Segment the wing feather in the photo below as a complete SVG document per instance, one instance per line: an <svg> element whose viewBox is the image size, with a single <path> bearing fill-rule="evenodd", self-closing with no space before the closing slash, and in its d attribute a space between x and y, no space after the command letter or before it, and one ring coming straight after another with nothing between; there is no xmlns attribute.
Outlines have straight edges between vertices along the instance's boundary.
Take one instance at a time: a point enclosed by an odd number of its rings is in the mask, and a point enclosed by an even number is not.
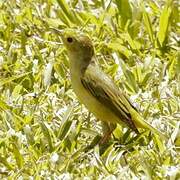
<svg viewBox="0 0 180 180"><path fill-rule="evenodd" d="M109 77L96 67L88 67L84 73L83 78L82 76L81 81L84 87L85 88L97 99L104 105L111 109L111 110L115 115L119 117L119 119L132 129L137 133L138 133L138 131L134 123L127 107L127 105L132 108L134 108L123 93L119 91L119 90Z"/></svg>

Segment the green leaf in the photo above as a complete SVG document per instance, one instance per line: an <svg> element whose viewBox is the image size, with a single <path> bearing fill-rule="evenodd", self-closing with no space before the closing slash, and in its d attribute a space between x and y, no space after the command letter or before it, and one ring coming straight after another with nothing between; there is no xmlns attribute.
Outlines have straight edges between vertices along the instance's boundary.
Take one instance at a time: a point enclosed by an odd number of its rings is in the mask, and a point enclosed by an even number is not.
<svg viewBox="0 0 180 180"><path fill-rule="evenodd" d="M57 18L56 19L54 18L47 18L47 16L45 20L49 25L50 26L57 28L60 27L64 27L65 29L65 24L63 23L61 19Z"/></svg>
<svg viewBox="0 0 180 180"><path fill-rule="evenodd" d="M43 121L39 121L40 127L41 125L42 132L44 135L48 143L50 152L52 152L54 148L53 149L53 144L51 136L49 130Z"/></svg>
<svg viewBox="0 0 180 180"><path fill-rule="evenodd" d="M3 111L10 109L10 106L6 104L7 103L1 100L0 101L0 110L4 110Z"/></svg>
<svg viewBox="0 0 180 180"><path fill-rule="evenodd" d="M141 83L142 85L146 87L148 85L147 82L152 76L152 72L147 72L144 76L143 74L143 79Z"/></svg>
<svg viewBox="0 0 180 180"><path fill-rule="evenodd" d="M157 34L158 38L158 42L159 42L161 47L165 46L165 41L168 37L168 33L169 33L168 29L170 24L170 17L172 12L172 8L170 6L166 5L165 6L162 12L160 18L159 27L158 36Z"/></svg>
<svg viewBox="0 0 180 180"><path fill-rule="evenodd" d="M72 16L71 11L68 5L65 0L57 0L58 3L62 10L68 18L70 20L73 22L74 18Z"/></svg>
<svg viewBox="0 0 180 180"><path fill-rule="evenodd" d="M23 77L33 72L28 72L23 74L22 74L14 76L15 77L11 77L0 79L0 86L2 86L13 81Z"/></svg>
<svg viewBox="0 0 180 180"><path fill-rule="evenodd" d="M14 143L12 143L13 148L12 152L13 151L14 156L16 160L16 162L18 166L19 170L20 169L23 167L24 163L24 159L19 150L18 146Z"/></svg>
<svg viewBox="0 0 180 180"><path fill-rule="evenodd" d="M134 74L129 70L127 69L125 72L126 80L127 78L127 83L125 83L129 85L127 86L131 86L134 92L138 92L138 88L135 78Z"/></svg>
<svg viewBox="0 0 180 180"><path fill-rule="evenodd" d="M130 5L129 0L116 0L115 2L117 6L119 13L119 14L121 17L122 27L124 28L127 22L127 21L132 19L132 10Z"/></svg>
<svg viewBox="0 0 180 180"><path fill-rule="evenodd" d="M2 163L7 169L12 170L13 170L13 166L11 165L12 164L8 162L7 159L1 156L0 157L0 163Z"/></svg>
<svg viewBox="0 0 180 180"><path fill-rule="evenodd" d="M73 106L69 106L65 114L64 114L62 122L64 124L62 124L58 134L58 136L60 139L61 140L65 139L69 133L71 129L72 122L73 122L70 118L72 115L74 106L73 108Z"/></svg>
<svg viewBox="0 0 180 180"><path fill-rule="evenodd" d="M176 71L177 63L177 59L174 57L172 57L169 63L169 69L168 67L170 79L173 79L176 74L175 69Z"/></svg>
<svg viewBox="0 0 180 180"><path fill-rule="evenodd" d="M129 33L127 33L123 34L123 36L124 40L128 42L130 46L133 50L137 50L140 49L140 44L139 43L132 39Z"/></svg>
<svg viewBox="0 0 180 180"><path fill-rule="evenodd" d="M75 15L77 14L72 11L74 10L70 8L68 4L65 0L57 0L58 3L62 10L62 12L61 10L62 14L66 14L65 15L71 23L80 25L81 24L80 19ZM60 17L63 21L63 17L62 19L60 15Z"/></svg>
<svg viewBox="0 0 180 180"><path fill-rule="evenodd" d="M150 18L148 14L145 10L144 8L143 15L143 20L146 28L146 32L147 31L150 38L152 44L154 45L154 35L153 28Z"/></svg>
<svg viewBox="0 0 180 180"><path fill-rule="evenodd" d="M121 42L122 41L117 38L116 40L111 42L108 44L108 48L110 48L116 51L118 51L124 55L125 57L129 59L132 55L132 52L126 47L120 44Z"/></svg>

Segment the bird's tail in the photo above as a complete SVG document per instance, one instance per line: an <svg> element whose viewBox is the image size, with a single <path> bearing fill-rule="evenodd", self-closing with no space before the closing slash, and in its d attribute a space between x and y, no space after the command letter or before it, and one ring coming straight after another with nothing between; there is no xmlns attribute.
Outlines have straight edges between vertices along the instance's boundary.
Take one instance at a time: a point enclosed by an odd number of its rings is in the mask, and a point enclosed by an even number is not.
<svg viewBox="0 0 180 180"><path fill-rule="evenodd" d="M145 121L144 120L138 112L137 112L133 109L132 111L134 112L131 112L132 118L133 119L135 124L137 128L149 129L151 131L155 134L162 138L162 139L167 140L168 138L165 134L161 133L158 129L155 128Z"/></svg>

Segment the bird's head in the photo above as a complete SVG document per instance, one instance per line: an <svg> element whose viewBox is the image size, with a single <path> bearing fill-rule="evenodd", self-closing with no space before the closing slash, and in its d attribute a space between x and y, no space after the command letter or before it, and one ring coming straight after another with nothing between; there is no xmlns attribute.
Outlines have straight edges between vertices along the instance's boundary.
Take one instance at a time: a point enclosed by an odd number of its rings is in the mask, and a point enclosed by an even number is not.
<svg viewBox="0 0 180 180"><path fill-rule="evenodd" d="M67 50L70 57L71 59L74 56L75 59L80 58L80 59L89 60L87 59L91 60L94 53L94 51L93 47L92 42L88 36L83 34L79 32L78 33L73 31L66 31L64 32L63 32L61 37L62 37L63 44L64 44Z"/></svg>
<svg viewBox="0 0 180 180"><path fill-rule="evenodd" d="M64 45L66 48L67 49L69 58L72 64L73 63L82 64L82 66L85 66L89 64L92 60L93 54L94 56L94 51L92 42L88 36L78 31L68 30L62 30L64 31L58 30L53 28L54 31L59 34L62 40Z"/></svg>

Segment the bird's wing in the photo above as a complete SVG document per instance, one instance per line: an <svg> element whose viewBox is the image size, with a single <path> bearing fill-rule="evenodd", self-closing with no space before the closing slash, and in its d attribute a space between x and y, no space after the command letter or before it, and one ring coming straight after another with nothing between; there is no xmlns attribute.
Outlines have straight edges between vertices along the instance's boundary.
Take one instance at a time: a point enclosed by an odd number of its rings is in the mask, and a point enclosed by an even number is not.
<svg viewBox="0 0 180 180"><path fill-rule="evenodd" d="M119 90L109 77L101 71L98 67L92 66L90 64L84 73L83 78L82 76L81 81L84 87L99 101L104 105L109 108L110 108L113 113L122 121L128 126L136 132L138 133L138 131L132 119L131 115L129 111L129 108L134 108L123 93L119 91Z"/></svg>

